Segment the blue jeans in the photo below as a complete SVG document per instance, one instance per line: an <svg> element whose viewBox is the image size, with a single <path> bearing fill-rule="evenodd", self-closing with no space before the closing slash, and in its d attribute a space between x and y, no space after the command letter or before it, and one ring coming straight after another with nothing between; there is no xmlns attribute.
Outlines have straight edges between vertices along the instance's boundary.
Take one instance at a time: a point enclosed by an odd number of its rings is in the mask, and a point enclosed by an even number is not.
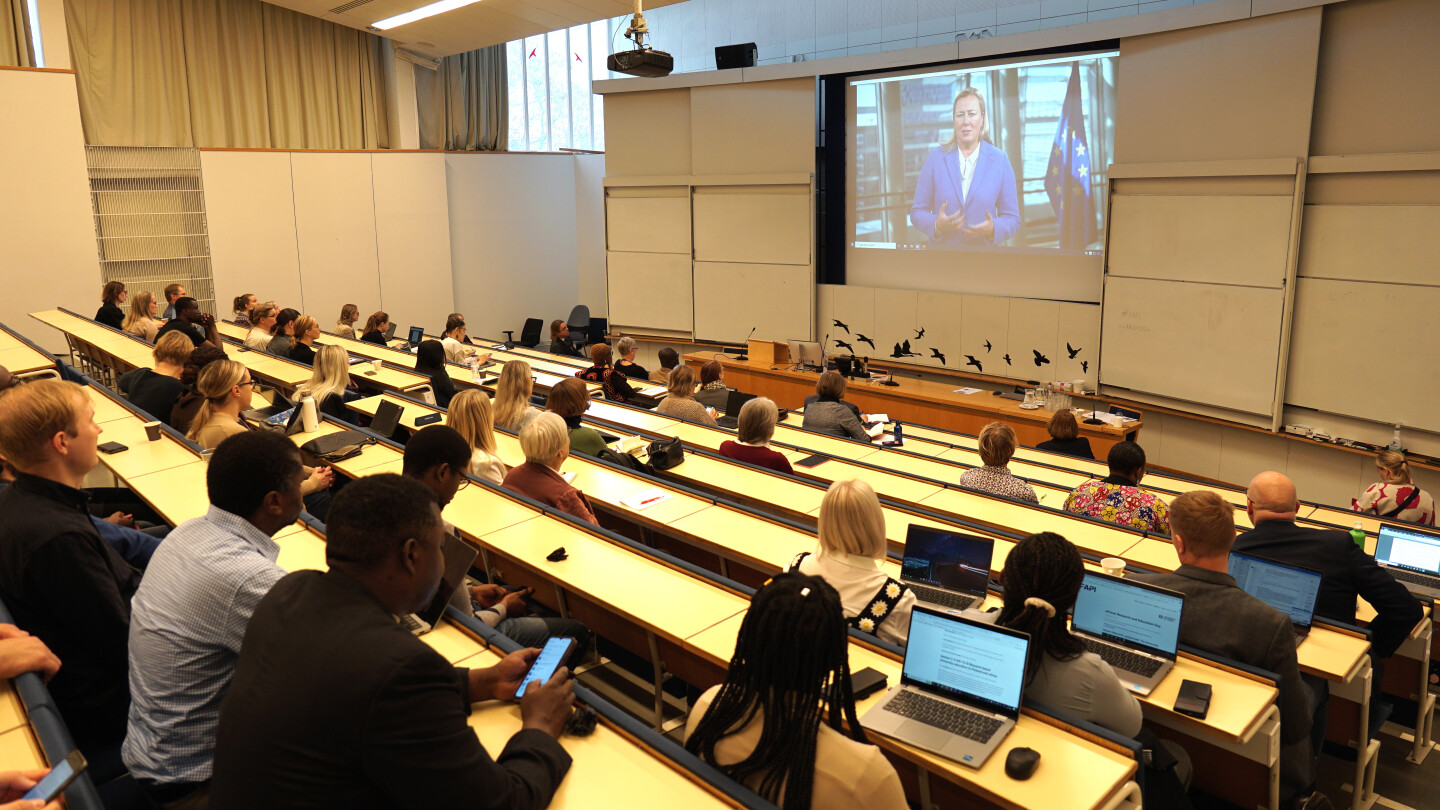
<svg viewBox="0 0 1440 810"><path fill-rule="evenodd" d="M554 617L530 617L508 618L501 621L496 628L502 634L524 647L541 648L549 637L569 637L575 639L576 645L568 663L576 661L582 656L589 643L591 633L585 625L577 620Z"/></svg>

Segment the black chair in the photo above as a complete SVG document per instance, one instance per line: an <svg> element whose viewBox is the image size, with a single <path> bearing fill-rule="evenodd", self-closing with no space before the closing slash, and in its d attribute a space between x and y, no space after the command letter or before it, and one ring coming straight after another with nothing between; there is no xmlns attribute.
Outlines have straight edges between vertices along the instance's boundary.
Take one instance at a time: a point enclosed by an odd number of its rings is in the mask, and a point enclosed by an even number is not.
<svg viewBox="0 0 1440 810"><path fill-rule="evenodd" d="M607 342L606 336L608 329L608 318L595 317L590 319L589 330L588 336L590 344Z"/></svg>
<svg viewBox="0 0 1440 810"><path fill-rule="evenodd" d="M591 342L590 333L591 320L588 306L583 304L574 306L566 322L570 331L570 340L577 350L583 351L584 347Z"/></svg>
<svg viewBox="0 0 1440 810"><path fill-rule="evenodd" d="M539 318L528 318L525 322L518 345L528 348L534 348L540 343L543 323Z"/></svg>

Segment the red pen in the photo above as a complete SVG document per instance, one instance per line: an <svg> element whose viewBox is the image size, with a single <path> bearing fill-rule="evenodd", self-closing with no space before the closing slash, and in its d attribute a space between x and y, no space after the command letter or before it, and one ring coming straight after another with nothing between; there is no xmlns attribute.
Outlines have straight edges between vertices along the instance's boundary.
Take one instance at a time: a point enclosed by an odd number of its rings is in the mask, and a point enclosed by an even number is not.
<svg viewBox="0 0 1440 810"><path fill-rule="evenodd" d="M657 495L642 501L636 507L642 507L651 503L656 502L664 498L664 494L660 495Z"/></svg>

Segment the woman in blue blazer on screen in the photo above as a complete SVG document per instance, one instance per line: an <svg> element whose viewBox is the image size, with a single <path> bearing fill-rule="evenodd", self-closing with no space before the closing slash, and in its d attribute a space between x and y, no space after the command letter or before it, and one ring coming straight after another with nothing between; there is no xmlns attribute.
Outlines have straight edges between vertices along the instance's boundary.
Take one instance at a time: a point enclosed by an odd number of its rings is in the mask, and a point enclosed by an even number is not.
<svg viewBox="0 0 1440 810"><path fill-rule="evenodd" d="M988 135L988 122L985 101L977 89L964 88L957 96L953 105L954 130L951 137L930 151L920 173L912 206L911 221L937 246L979 246L1004 244L1019 229L1020 221L1015 176L1006 153L984 140Z"/></svg>

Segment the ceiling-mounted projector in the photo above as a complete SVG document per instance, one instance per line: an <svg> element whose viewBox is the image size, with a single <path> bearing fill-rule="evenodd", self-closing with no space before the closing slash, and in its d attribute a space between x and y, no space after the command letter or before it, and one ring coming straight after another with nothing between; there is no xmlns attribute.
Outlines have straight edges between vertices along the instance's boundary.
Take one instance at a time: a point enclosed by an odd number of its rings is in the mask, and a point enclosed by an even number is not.
<svg viewBox="0 0 1440 810"><path fill-rule="evenodd" d="M644 39L649 32L641 7L641 0L636 0L634 14L631 23L624 36L635 44L634 50L620 52L610 55L607 60L607 68L611 71L642 77L661 77L669 75L673 71L674 61L670 54L644 47Z"/></svg>

